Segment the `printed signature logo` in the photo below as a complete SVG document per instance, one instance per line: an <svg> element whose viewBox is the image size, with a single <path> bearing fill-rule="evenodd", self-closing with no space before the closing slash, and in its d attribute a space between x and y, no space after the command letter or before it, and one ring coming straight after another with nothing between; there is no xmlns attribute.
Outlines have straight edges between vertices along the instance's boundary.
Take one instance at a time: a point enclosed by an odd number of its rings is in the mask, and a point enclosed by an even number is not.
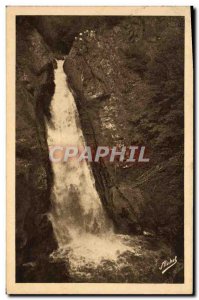
<svg viewBox="0 0 199 300"><path fill-rule="evenodd" d="M177 263L177 256L174 257L176 258L171 259L171 258L168 260L163 261L160 267L159 266L159 270L163 271L162 272L162 274L163 274L173 266Z"/></svg>

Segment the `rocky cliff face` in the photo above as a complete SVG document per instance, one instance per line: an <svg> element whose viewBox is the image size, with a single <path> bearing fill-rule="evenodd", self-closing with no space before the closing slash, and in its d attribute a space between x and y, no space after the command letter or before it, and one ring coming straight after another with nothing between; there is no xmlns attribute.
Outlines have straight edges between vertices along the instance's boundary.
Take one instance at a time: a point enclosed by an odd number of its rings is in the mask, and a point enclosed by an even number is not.
<svg viewBox="0 0 199 300"><path fill-rule="evenodd" d="M17 22L16 81L16 261L17 269L16 278L17 282L45 281L49 275L51 267L48 261L48 256L53 250L57 248L57 243L54 237L52 226L46 215L50 208L50 191L53 179L51 169L48 157L48 151L45 133L45 129L44 118L50 118L49 106L54 90L54 62L52 54L39 33L25 19L20 17ZM58 265L54 270L59 269ZM55 277L51 275L51 280Z"/></svg>
<svg viewBox="0 0 199 300"><path fill-rule="evenodd" d="M18 17L17 22L16 119L16 216L17 282L67 282L66 268L59 264L49 263L48 256L57 246L51 224L46 216L50 208L50 194L53 178L49 161L44 122L44 118L50 119L49 105L54 91L53 74L54 62L52 52L64 54L69 53L65 61L64 68L74 94L79 112L83 131L88 145L99 146L145 145L147 149L147 155L150 159L149 163L127 165L119 162L111 164L103 160L92 165L98 191L107 212L113 221L118 232L143 234L156 239L163 238L172 245L179 260L183 255L183 109L183 19L171 17L137 17L130 18L108 17L81 17L77 23L75 18L61 17Z"/></svg>
<svg viewBox="0 0 199 300"><path fill-rule="evenodd" d="M121 20L111 28L105 25L95 30L84 30L76 37L70 52L65 61L64 68L75 96L85 137L89 145L99 146L145 145L147 149L147 155L150 159L150 163L134 164L128 166L124 163L111 164L103 161L92 165L96 180L98 192L101 196L103 203L114 222L118 231L128 233L140 233L147 231L167 239L174 247L176 252L179 256L183 256L183 110L183 19L158 17L127 18Z"/></svg>

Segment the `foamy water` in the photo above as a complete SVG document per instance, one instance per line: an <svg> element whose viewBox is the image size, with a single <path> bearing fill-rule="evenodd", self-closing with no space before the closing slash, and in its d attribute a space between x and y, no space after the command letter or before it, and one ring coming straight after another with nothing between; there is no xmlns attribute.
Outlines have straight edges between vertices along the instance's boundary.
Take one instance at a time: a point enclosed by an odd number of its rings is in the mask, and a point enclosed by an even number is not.
<svg viewBox="0 0 199 300"><path fill-rule="evenodd" d="M135 254L135 250L125 241L129 238L114 234L112 224L106 215L95 187L95 181L91 169L86 161L78 162L77 158L66 162L52 163L54 178L54 185L52 191L52 208L49 217L52 222L59 249L50 255L54 259L62 260L66 259L69 260L70 266L73 271L80 269L85 265L98 266L104 260L117 261L119 256L127 251ZM56 145L66 146L71 144L81 148L85 146L85 142L82 131L80 127L79 117L73 96L67 85L66 76L63 70L63 61L58 61L58 67L55 71L55 93L52 100L51 105L52 122L47 124L48 144L49 148Z"/></svg>

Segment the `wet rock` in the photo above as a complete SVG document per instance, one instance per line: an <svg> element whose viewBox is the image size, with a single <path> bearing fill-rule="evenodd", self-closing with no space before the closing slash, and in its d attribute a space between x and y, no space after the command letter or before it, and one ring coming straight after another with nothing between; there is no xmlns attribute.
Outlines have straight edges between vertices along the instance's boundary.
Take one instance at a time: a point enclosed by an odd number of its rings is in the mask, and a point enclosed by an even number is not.
<svg viewBox="0 0 199 300"><path fill-rule="evenodd" d="M36 273L39 269L38 264L39 257L47 258L57 247L57 243L54 236L52 225L47 216L51 206L50 199L50 192L53 178L52 177L51 167L48 158L48 150L45 133L44 115L48 115L49 107L52 96L54 92L54 62L52 54L44 42L40 34L25 20L17 22L17 59L16 110L16 263L17 271L16 282L27 282L30 280L36 280ZM44 267L38 280L42 280L46 276Z"/></svg>
<svg viewBox="0 0 199 300"><path fill-rule="evenodd" d="M97 100L102 101L110 98L110 94L100 93L96 94L95 94L88 97L88 100Z"/></svg>
<svg viewBox="0 0 199 300"><path fill-rule="evenodd" d="M65 283L71 281L68 279L70 279L69 275L67 271L67 264L63 262L53 262L49 260L44 257L41 257L37 262L33 261L24 264L17 268L16 276L17 276L19 284L20 283L26 282L31 283Z"/></svg>

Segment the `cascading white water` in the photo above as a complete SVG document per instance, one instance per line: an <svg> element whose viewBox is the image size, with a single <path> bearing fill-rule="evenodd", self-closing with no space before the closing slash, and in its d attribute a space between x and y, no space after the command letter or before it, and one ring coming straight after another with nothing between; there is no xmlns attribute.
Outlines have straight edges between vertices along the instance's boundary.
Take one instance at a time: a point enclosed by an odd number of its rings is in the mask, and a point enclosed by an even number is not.
<svg viewBox="0 0 199 300"><path fill-rule="evenodd" d="M52 166L54 174L54 184L52 192L52 209L49 216L52 222L54 231L60 249L51 255L55 258L64 259L66 256L69 260L72 270L86 264L98 264L103 260L116 260L119 254L123 253L127 250L133 251L132 247L126 246L121 237L117 236L113 233L111 222L107 218L95 187L95 183L91 169L86 161L78 162L78 159L72 159L65 162L52 162ZM82 148L85 144L84 138L81 129L77 110L73 96L67 85L66 75L63 70L63 61L57 61L57 68L55 71L55 92L51 104L51 114L52 116L51 123L47 123L48 144L49 148L56 145L63 146L73 145Z"/></svg>

